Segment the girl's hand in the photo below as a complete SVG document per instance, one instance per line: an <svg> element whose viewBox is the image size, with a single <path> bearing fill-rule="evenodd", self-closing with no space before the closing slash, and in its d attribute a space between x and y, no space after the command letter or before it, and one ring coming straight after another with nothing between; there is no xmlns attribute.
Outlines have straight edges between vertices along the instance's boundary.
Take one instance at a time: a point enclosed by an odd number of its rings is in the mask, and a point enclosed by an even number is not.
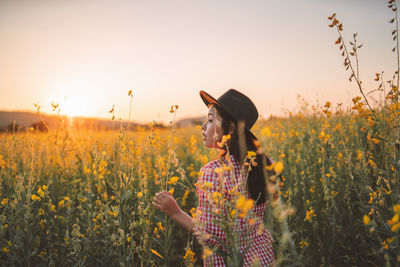
<svg viewBox="0 0 400 267"><path fill-rule="evenodd" d="M152 203L153 205L154 206L171 217L173 217L181 212L181 210L176 201L170 193L166 191L163 191L156 194Z"/></svg>

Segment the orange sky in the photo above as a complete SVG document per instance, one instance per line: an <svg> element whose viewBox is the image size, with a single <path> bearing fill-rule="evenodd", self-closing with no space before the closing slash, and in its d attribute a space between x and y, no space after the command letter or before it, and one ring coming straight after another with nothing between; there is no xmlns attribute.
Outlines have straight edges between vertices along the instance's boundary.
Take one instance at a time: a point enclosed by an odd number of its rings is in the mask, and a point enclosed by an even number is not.
<svg viewBox="0 0 400 267"><path fill-rule="evenodd" d="M1 0L0 8L0 110L34 110L33 102L40 103L43 111L51 113L51 102L60 102L61 111L73 115L93 116L107 118L111 117L108 112L114 104L117 118L127 119L129 112L128 90L134 91L132 120L146 122L154 120L167 122L171 117L169 110L171 105L179 105L178 118L206 114L206 109L198 95L198 90L204 90L217 97L230 88L238 89L252 98L263 116L280 115L287 109L294 110L297 105L297 95L301 95L312 104L328 101L349 103L358 92L354 84L350 84L338 48L334 44L338 34L328 27L328 16L335 12L343 22L347 41L356 31L360 42L365 45L360 51L361 76L367 88L374 89L374 73L384 71L388 80L393 75L395 66L391 37L392 25L387 22L393 16L385 1L361 0L294 0L290 1L266 0L148 0L144 1L112 0L45 0L25 1Z"/></svg>

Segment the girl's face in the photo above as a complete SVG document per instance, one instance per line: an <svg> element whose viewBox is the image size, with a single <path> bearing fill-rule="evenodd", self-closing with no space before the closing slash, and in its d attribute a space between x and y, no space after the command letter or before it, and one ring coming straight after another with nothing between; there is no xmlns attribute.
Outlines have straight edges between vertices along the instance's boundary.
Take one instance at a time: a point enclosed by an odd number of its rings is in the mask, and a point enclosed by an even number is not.
<svg viewBox="0 0 400 267"><path fill-rule="evenodd" d="M211 106L208 112L207 119L203 125L201 126L203 138L204 143L207 148L220 148L217 143L221 141L223 134L222 123L222 119L220 115L218 113L214 106Z"/></svg>

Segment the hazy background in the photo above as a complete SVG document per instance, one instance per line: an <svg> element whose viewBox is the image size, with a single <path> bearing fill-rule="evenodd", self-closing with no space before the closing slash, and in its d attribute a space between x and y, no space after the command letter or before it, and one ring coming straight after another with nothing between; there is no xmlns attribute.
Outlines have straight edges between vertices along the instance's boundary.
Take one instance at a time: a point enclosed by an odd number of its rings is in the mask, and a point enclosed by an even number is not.
<svg viewBox="0 0 400 267"><path fill-rule="evenodd" d="M60 103L62 114L111 118L109 111L114 104L117 118L127 119L129 112L128 90L133 90L133 108L132 119L139 122L153 121L168 121L171 117L169 110L171 105L179 105L178 118L205 114L206 110L198 95L198 90L204 90L217 97L230 88L238 89L253 99L262 116L281 115L287 110L296 109L297 95L301 95L312 104L321 103L328 100L333 103L342 102L347 106L358 92L355 84L348 81L349 73L345 71L338 47L333 44L338 36L336 31L328 27L328 16L335 12L344 25L344 37L349 40L354 32L358 33L359 42L365 44L360 51L361 76L367 88L375 89L375 72L385 71L386 79L391 79L396 64L391 33L394 25L387 23L394 16L387 6L387 1L377 0L293 0L289 1L269 0L109 0L38 0L32 1L0 0L0 110L34 110L33 102L38 102L42 107L41 111L51 113L51 101Z"/></svg>

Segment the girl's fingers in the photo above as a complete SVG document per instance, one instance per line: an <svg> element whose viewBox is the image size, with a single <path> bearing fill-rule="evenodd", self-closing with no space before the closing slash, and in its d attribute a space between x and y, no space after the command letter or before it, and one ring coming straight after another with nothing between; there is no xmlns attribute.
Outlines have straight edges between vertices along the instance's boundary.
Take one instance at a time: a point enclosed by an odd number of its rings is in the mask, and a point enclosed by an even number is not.
<svg viewBox="0 0 400 267"><path fill-rule="evenodd" d="M164 204L169 200L167 199L171 198L171 194L167 191L161 191L163 192L156 193L154 198L153 199L153 205L157 207L157 208L161 208L163 204Z"/></svg>

